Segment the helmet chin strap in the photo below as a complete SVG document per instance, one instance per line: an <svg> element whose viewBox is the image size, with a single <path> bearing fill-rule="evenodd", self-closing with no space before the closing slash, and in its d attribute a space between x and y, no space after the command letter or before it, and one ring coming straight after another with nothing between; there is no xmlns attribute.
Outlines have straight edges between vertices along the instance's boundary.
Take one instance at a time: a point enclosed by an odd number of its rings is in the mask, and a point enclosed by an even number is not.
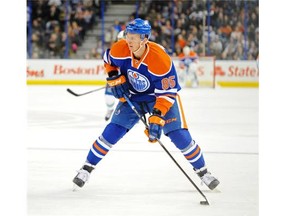
<svg viewBox="0 0 288 216"><path fill-rule="evenodd" d="M142 43L144 42L142 41L141 40L139 48L135 51L133 52L134 56L138 51L139 53L139 50L144 46L142 45L146 45Z"/></svg>

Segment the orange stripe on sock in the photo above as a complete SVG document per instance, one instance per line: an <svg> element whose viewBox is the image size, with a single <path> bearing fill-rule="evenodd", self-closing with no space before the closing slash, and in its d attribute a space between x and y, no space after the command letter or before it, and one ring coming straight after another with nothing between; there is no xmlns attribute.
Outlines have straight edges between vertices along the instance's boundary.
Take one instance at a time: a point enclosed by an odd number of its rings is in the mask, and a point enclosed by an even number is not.
<svg viewBox="0 0 288 216"><path fill-rule="evenodd" d="M100 152L105 155L107 154L107 151L104 150L97 145L96 140L93 144L94 147Z"/></svg>
<svg viewBox="0 0 288 216"><path fill-rule="evenodd" d="M190 159L198 154L200 150L200 148L198 145L197 148L195 152L194 152L190 155L184 156L187 158L185 159Z"/></svg>

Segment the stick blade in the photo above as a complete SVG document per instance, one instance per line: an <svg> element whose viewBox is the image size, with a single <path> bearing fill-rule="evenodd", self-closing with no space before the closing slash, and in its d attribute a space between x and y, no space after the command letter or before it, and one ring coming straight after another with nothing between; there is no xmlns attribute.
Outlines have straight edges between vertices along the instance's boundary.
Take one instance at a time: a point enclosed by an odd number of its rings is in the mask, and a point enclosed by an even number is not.
<svg viewBox="0 0 288 216"><path fill-rule="evenodd" d="M80 96L78 94L74 93L71 89L67 88L66 90L71 94L75 96Z"/></svg>
<svg viewBox="0 0 288 216"><path fill-rule="evenodd" d="M200 201L200 204L203 205L210 205L208 201Z"/></svg>

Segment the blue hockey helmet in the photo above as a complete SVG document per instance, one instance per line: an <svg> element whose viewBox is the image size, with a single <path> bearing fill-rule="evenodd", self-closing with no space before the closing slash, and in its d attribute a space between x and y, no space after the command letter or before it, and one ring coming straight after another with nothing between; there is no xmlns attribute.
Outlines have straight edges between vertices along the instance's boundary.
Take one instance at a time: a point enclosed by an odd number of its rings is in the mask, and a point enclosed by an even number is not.
<svg viewBox="0 0 288 216"><path fill-rule="evenodd" d="M129 33L134 34L140 34L141 39L143 40L145 37L149 39L151 32L151 27L148 21L147 20L143 20L139 18L136 18L136 19L129 23L126 27L125 34Z"/></svg>

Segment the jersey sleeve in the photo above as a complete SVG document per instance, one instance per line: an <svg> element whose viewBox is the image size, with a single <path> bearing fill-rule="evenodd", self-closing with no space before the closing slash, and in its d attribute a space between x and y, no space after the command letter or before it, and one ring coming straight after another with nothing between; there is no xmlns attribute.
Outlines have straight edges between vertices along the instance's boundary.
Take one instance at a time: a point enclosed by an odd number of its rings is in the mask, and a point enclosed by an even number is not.
<svg viewBox="0 0 288 216"><path fill-rule="evenodd" d="M130 56L130 53L127 45L125 40L120 40L112 45L111 48L112 49L107 49L103 56L104 64L105 71L108 73L111 71L114 71L119 69L123 63L123 59L127 58L127 56Z"/></svg>
<svg viewBox="0 0 288 216"><path fill-rule="evenodd" d="M113 71L118 70L118 67L114 64L112 59L110 57L110 51L112 50L108 49L107 49L104 54L103 57L105 71L108 75L109 73L109 72Z"/></svg>
<svg viewBox="0 0 288 216"><path fill-rule="evenodd" d="M154 107L156 109L160 110L162 115L165 116L166 114L170 109L174 103L175 101L175 96L171 95L169 95L165 94L167 95L162 95L157 97L156 99L156 103Z"/></svg>

